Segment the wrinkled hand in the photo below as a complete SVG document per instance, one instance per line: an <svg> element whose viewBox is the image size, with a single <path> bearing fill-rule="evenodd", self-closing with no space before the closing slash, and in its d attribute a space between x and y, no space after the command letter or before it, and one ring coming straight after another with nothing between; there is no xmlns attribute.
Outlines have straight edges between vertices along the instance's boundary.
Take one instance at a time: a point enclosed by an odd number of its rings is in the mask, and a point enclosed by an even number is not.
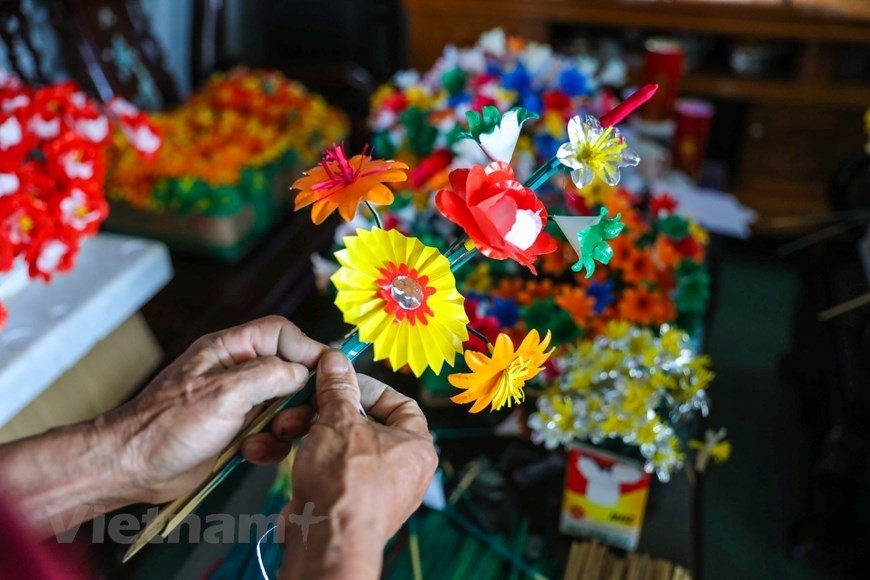
<svg viewBox="0 0 870 580"><path fill-rule="evenodd" d="M318 365L316 400L318 415L298 450L293 467L293 496L285 511L286 558L282 574L285 578L333 577L378 578L381 566L381 553L386 542L419 506L437 466L437 457L425 418L415 401L369 377L357 376L346 357L338 351L326 351ZM304 514L308 503L313 516L327 516L327 520L311 525L303 542L300 526L295 526L292 517ZM359 411L360 402L374 421L364 418Z"/></svg>
<svg viewBox="0 0 870 580"><path fill-rule="evenodd" d="M304 335L295 325L280 317L272 316L203 337L167 368L134 400L103 417L101 421L122 438L124 450L120 466L130 487L131 501L162 503L193 490L210 472L218 455L269 400L289 395L301 389L326 347ZM310 404L282 411L273 421L270 431L250 436L243 444L242 451L246 459L255 463L278 462L289 452L293 439L305 433L313 416Z"/></svg>

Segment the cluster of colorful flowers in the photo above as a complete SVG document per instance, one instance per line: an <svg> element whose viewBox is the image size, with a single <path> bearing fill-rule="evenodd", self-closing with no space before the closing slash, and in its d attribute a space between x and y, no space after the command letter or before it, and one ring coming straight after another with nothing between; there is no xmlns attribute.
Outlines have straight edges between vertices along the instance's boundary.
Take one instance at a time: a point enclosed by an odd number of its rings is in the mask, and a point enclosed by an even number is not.
<svg viewBox="0 0 870 580"><path fill-rule="evenodd" d="M588 207L595 213L602 207L611 215L620 215L625 228L621 235L609 241L613 254L609 264L596 268L591 276L572 273L569 267L577 254L564 239L557 251L544 255L540 263L541 277L529 278L489 262L479 264L462 279L460 285L467 298L466 305L472 326L491 340L501 331L518 336L527 328L548 327L552 332L555 345L568 344L580 338L595 337L610 321L617 320L654 329L666 324L694 333L698 330L707 306L710 282L704 259L708 238L706 232L694 222L678 214L677 202L666 195L651 197L647 209L641 210L639 198L622 189L596 182L580 191L580 198L569 192L570 205ZM580 213L590 213L580 207Z"/></svg>
<svg viewBox="0 0 870 580"><path fill-rule="evenodd" d="M326 146L343 138L349 129L345 116L318 95L309 92L300 84L288 79L278 72L236 69L226 74L216 74L183 105L171 111L153 115L154 122L166 136L166 144L153 163L142 164L122 141L116 142L108 187L110 199L122 200L139 209L150 210L195 211L199 213L218 213L241 202L233 196L245 195L231 188L241 183L245 170L279 164L301 163L305 166L315 163Z"/></svg>
<svg viewBox="0 0 870 580"><path fill-rule="evenodd" d="M296 182L296 210L312 205L312 219L319 224L336 209L348 223L336 231L338 267L325 260L314 260L323 281L328 277L337 289L336 303L348 323L357 325L356 341L373 344L376 360L387 359L393 368L408 366L417 377L429 368L436 375L462 351L468 371L449 374L448 383L464 392L451 398L456 403L472 403L471 413L522 403L526 383L544 379L554 334L569 350L583 330L632 328L628 321L609 327L599 320L606 310L613 319L626 315L651 328L676 318L677 309L670 294L687 291L677 286L675 264L687 264L706 283L703 265L704 231L674 213L675 203L666 196L652 198L649 213L642 212L627 192L615 189L621 167L638 163L614 124L652 95L656 87L645 87L600 119L572 117L567 123L566 139L546 162L521 183L511 165L523 122L535 116L520 107L502 113L490 104L467 112L468 127L460 136L478 148L485 161L447 170L456 159L450 151L435 152L413 169L401 161L375 161L365 154L348 159L339 146L326 152L320 165ZM663 479L682 459L678 449L668 456L671 417L654 420L662 395L639 401L633 393L631 412L642 412L648 423L659 426L649 464ZM608 193L595 203L569 188L561 205L570 214L555 217L570 243L561 244L547 232L548 209L535 190L558 174L569 174L575 187L587 190L586 195ZM653 351L678 344L682 366L687 334L665 327L660 339L648 328L631 330L641 339L633 341L649 366L668 363L663 356L648 360ZM676 406L684 412L702 405L709 370L690 380L693 386L678 384L688 395ZM502 279L496 287L490 274L495 267L517 271L521 265L536 275L538 262L552 277L540 280ZM464 281L465 297L453 274L477 252L491 259L476 267ZM649 372L661 383L647 384L639 374L632 386L644 384L644 392L670 386L661 371ZM399 183L407 172L412 191L397 195L382 182ZM594 266L593 258L606 263L617 256L625 262L609 274ZM556 442L598 434L575 429ZM616 388L610 387L615 413L621 417ZM627 230L624 246L611 248L620 232ZM370 218L356 213L361 201L369 205ZM391 205L387 211L376 214L370 203ZM432 197L427 190L435 181L444 184ZM576 216L596 207L599 218ZM586 276L574 281L569 273L586 269ZM635 437L626 418L623 437ZM698 297L697 316L702 312L707 297ZM602 346L606 350L625 347L615 341ZM548 366L550 379L558 375L555 363ZM566 251L581 255L574 265ZM557 310L567 316L567 325L559 321ZM536 328L550 328L543 338ZM593 176L608 185L593 185Z"/></svg>
<svg viewBox="0 0 870 580"><path fill-rule="evenodd" d="M0 272L8 271L19 256L26 262L30 276L48 281L54 273L72 269L82 239L95 234L108 212L103 186L106 169L106 149L112 137L112 122L121 129L117 138L126 141L138 163L157 154L161 145L161 138L147 117L125 101L117 98L104 107L90 99L72 81L31 90L16 76L0 70ZM5 308L0 303L0 326L4 324L7 314Z"/></svg>
<svg viewBox="0 0 870 580"><path fill-rule="evenodd" d="M688 334L674 327L663 326L658 333L620 321L610 321L601 331L598 337L573 344L552 358L544 375L545 388L537 401L537 411L528 419L533 439L551 449L582 438L604 446L616 442L637 448L645 461L646 470L657 474L660 480L667 481L671 473L683 465L685 446L676 427L693 411L707 412L706 389L713 377L708 357L695 355Z"/></svg>
<svg viewBox="0 0 870 580"><path fill-rule="evenodd" d="M567 140L567 123L572 117L588 113L598 116L610 110L616 102L612 90L624 85L626 68L622 60L611 58L603 61L590 55L568 57L554 52L549 46L506 35L500 28L482 34L475 46L468 48L448 47L430 71L422 75L415 71L405 71L396 75L392 82L379 88L373 96L370 118L375 152L380 156L404 161L415 167L408 181L413 189L433 191L445 185L439 169L485 165L488 159L474 142L461 138L467 129L466 111L482 112L485 106L495 106L500 112L518 106L541 118L518 143L514 168L520 180L524 180L535 163L554 157L558 149Z"/></svg>

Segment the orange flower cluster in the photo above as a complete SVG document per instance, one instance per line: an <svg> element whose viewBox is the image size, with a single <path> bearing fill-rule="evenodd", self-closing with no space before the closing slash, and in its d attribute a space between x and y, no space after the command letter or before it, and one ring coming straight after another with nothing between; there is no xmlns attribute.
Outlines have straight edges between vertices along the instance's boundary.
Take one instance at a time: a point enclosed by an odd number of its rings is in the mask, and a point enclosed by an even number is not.
<svg viewBox="0 0 870 580"><path fill-rule="evenodd" d="M305 165L316 163L325 147L342 139L348 130L348 122L343 114L328 105L322 97L308 92L302 85L286 78L278 72L238 70L226 74L216 75L185 104L172 111L153 115L154 123L166 138L163 147L153 163L142 163L123 139L117 138L112 151L108 185L111 198L124 200L136 207L153 210L155 203L152 194L156 181L168 179L201 181L212 187L231 186L239 183L242 171L249 167L261 167L280 160L290 152L295 153L298 162Z"/></svg>

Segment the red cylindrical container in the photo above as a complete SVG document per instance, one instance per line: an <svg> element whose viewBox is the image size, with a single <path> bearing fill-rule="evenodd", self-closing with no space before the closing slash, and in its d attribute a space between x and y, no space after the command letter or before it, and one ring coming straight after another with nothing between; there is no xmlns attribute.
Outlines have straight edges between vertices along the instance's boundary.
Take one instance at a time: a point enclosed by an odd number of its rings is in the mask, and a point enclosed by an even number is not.
<svg viewBox="0 0 870 580"><path fill-rule="evenodd" d="M675 111L676 125L674 137L672 154L674 167L683 171L690 177L695 180L700 178L707 147L714 111L713 105L706 101L695 99L678 99L675 105Z"/></svg>
<svg viewBox="0 0 870 580"><path fill-rule="evenodd" d="M678 94L683 65L683 49L677 41L667 39L651 38L645 42L645 58L643 76L643 84L656 84L660 86L652 98L641 110L644 119L651 121L663 121L671 118L675 101Z"/></svg>

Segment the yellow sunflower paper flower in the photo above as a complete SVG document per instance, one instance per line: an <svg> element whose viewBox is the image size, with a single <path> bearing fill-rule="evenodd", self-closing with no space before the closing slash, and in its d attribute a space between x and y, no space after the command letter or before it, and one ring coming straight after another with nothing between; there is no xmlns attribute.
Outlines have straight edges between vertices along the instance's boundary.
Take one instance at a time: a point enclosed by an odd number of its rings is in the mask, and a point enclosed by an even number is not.
<svg viewBox="0 0 870 580"><path fill-rule="evenodd" d="M335 303L343 313L345 322L358 326L360 340L373 344L375 360L387 359L394 368L409 366L418 378L428 366L438 375L445 361L452 366L456 354L462 352L462 345L468 338L467 325L469 321L464 309L464 298L458 291L448 260L435 248L426 246L416 238L409 238L398 231L375 228L370 231L358 230L356 236L345 237L346 248L334 254L341 266L331 278L338 291Z"/></svg>
<svg viewBox="0 0 870 580"><path fill-rule="evenodd" d="M447 376L450 384L465 391L451 398L453 402L460 404L474 402L469 412L477 413L483 410L487 405L491 405L491 410L498 410L505 405L509 406L523 401L525 383L539 374L543 369L543 365L553 351L545 352L551 340L550 332L541 340L537 330L533 329L524 339L516 351L509 336L503 333L499 334L489 356L473 350L465 350L465 360L472 373L457 373Z"/></svg>
<svg viewBox="0 0 870 580"><path fill-rule="evenodd" d="M295 211L313 204L311 217L315 225L321 224L336 208L344 220L349 222L354 219L359 204L364 201L380 204L391 204L394 198L393 192L383 183L388 182L404 182L407 178L408 165L400 162L374 159L365 152L348 159L341 145L335 145L325 151L319 165L309 170L304 176L293 183L292 189L300 190L295 199Z"/></svg>

